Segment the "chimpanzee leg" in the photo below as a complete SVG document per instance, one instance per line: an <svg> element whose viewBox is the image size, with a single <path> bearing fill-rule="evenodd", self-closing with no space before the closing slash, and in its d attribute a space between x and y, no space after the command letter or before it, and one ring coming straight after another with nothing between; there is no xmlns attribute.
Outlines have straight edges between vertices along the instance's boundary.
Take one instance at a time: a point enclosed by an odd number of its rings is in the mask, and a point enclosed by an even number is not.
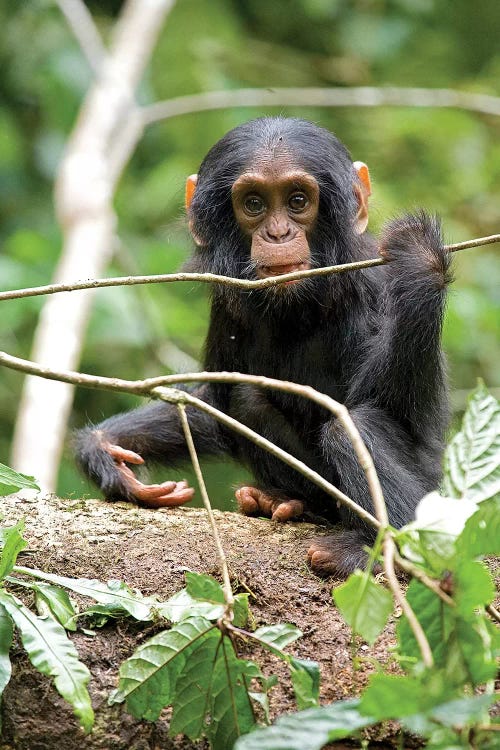
<svg viewBox="0 0 500 750"><path fill-rule="evenodd" d="M432 478L419 464L426 452L416 445L400 426L380 409L368 406L358 406L350 412L364 442L372 456L382 488L391 525L399 527L411 520L418 501L428 492L435 488ZM373 544L376 531L348 508L340 506L339 510L342 521L346 528L333 535L320 538L313 543L308 553L312 570L321 575L335 575L344 576L357 567L363 567L367 557L362 547ZM355 454L354 449L341 423L337 420L330 420L323 429L323 450L326 462L326 477L333 467L339 488L361 507L375 515L366 477Z"/></svg>

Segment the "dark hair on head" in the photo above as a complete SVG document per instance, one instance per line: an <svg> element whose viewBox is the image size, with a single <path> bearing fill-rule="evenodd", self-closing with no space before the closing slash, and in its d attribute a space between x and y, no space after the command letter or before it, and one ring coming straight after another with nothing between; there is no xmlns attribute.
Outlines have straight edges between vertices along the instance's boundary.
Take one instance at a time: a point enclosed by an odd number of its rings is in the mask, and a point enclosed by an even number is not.
<svg viewBox="0 0 500 750"><path fill-rule="evenodd" d="M231 187L238 177L266 152L276 156L282 153L289 153L297 165L315 177L318 182L320 191L319 218L317 228L318 239L323 235L329 238L329 247L336 246L338 257L335 262L341 262L343 239L346 231L351 238L351 227L357 206L352 186L357 177L349 152L341 142L329 131L308 121L297 118L263 117L245 123L231 130L212 147L200 166L196 191L189 212L194 231L208 246L216 242L220 244L222 238L234 239L237 229L233 217L231 202Z"/></svg>

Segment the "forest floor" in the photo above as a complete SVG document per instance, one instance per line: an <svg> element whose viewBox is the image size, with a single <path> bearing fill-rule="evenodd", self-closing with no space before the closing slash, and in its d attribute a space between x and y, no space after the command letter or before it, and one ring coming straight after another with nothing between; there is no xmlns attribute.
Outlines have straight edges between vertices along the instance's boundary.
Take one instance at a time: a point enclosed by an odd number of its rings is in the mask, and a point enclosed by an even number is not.
<svg viewBox="0 0 500 750"><path fill-rule="evenodd" d="M11 496L1 500L3 522L9 525L24 517L29 545L19 558L19 564L66 576L122 580L145 595L156 594L162 601L183 587L185 570L220 576L209 523L204 510L186 508L150 511L122 503L109 504L99 500L79 500L48 497L29 500ZM378 662L398 671L390 652L394 642L394 618L373 646L359 642L354 649L351 633L332 602L331 590L338 582L316 578L308 569L305 558L309 541L325 530L306 523L279 524L266 520L249 518L228 512L216 512L216 519L228 560L234 591L250 593L251 627L287 622L295 624L305 635L287 649L297 657L317 660L321 671L321 702L329 702L358 695ZM116 685L119 665L137 646L157 631L159 627L127 620L109 622L90 636L79 630L70 636L92 675L89 687L97 720L92 734L84 737L70 709L58 695L48 679L34 671L18 642L13 654L14 675L4 693L0 750L200 750L207 745L168 736L168 708L156 723L134 720L121 705L107 706L109 693ZM266 674L278 674L279 682L271 691L271 717L296 709L286 667L268 652L254 649L242 655L256 659ZM397 726L388 724L370 731L370 747L389 748L397 746Z"/></svg>

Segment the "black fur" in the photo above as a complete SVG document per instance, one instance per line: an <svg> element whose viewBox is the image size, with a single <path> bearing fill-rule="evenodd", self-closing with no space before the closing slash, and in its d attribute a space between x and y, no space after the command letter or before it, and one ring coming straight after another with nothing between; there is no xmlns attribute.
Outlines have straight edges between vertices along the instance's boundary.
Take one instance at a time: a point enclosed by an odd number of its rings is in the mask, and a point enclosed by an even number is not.
<svg viewBox="0 0 500 750"><path fill-rule="evenodd" d="M448 409L440 340L446 287L449 278L449 256L443 248L438 220L421 212L394 221L384 230L380 245L392 262L382 267L307 280L291 286L248 292L218 285L213 286L210 325L206 343L205 368L263 375L313 386L347 405L373 457L385 495L391 523L398 527L411 519L418 499L438 485ZM357 206L352 186L357 177L347 150L331 133L299 119L262 118L235 128L212 148L201 166L190 215L195 235L204 243L195 252L188 269L249 278L255 277L249 259L249 245L233 219L230 193L233 182L257 158L287 151L298 165L313 175L320 185L319 218L310 242L314 268L377 256L377 244L367 235L357 236L352 229ZM259 432L310 465L358 503L372 512L366 481L345 432L333 417L307 400L246 385L201 385L196 394ZM191 410L188 414L199 452L211 455L228 453L250 467L260 488L303 500L310 509L353 530L326 546L338 560L318 572L347 572L363 560L361 545L373 540L373 531L303 477L244 438L231 433L205 415ZM99 446L100 431L112 442L136 451L147 460L173 466L188 457L175 407L162 403L154 403L79 432L77 455L84 472L112 499L128 496L112 461Z"/></svg>

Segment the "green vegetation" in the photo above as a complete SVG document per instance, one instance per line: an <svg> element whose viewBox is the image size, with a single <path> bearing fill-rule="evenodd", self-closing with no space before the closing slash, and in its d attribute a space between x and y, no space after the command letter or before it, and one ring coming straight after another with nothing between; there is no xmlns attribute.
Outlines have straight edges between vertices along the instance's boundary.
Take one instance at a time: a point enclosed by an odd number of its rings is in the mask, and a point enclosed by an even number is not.
<svg viewBox="0 0 500 750"><path fill-rule="evenodd" d="M9 656L14 625L35 668L54 678L54 686L72 706L85 732L92 730L93 714L86 686L90 676L64 630L75 630L79 616L96 617L100 626L110 617L131 616L140 621L168 621L171 625L144 641L120 667L118 688L110 695L110 703L124 703L133 716L155 722L165 706L172 706L171 735L183 734L193 741L205 736L214 750L320 750L328 741L357 736L362 728L391 718L399 721L403 728L426 739L428 748L493 748L495 735L487 712L494 700L494 684L500 637L487 612L496 594L492 577L482 558L500 553L500 406L481 384L471 397L461 430L448 445L443 490L449 497L434 492L422 499L415 522L394 533L403 557L403 563L413 575L405 599L418 620L422 635L417 633L406 608L398 622L396 655L403 673L397 675L376 671L360 698L318 707L320 677L317 663L288 655L283 649L302 635L294 625L276 624L248 632L248 594L238 594L229 608L222 586L210 576L186 572L186 588L164 602L132 590L122 582L75 579L15 565L19 553L27 546L22 536L23 522L1 530L0 582L0 695L12 674ZM371 644L382 630L393 608L390 592L372 578L371 566L381 558L376 543L366 572L357 571L333 592L334 600L352 630ZM242 645L263 647L287 663L299 713L279 718L273 726L258 729L257 721L269 723L268 695L278 678L264 676L256 662L238 656ZM34 591L37 615L8 589L21 586ZM98 602L81 613L65 590ZM17 474L19 488L27 482ZM10 474L8 487L17 480ZM421 641L430 651L427 657Z"/></svg>

